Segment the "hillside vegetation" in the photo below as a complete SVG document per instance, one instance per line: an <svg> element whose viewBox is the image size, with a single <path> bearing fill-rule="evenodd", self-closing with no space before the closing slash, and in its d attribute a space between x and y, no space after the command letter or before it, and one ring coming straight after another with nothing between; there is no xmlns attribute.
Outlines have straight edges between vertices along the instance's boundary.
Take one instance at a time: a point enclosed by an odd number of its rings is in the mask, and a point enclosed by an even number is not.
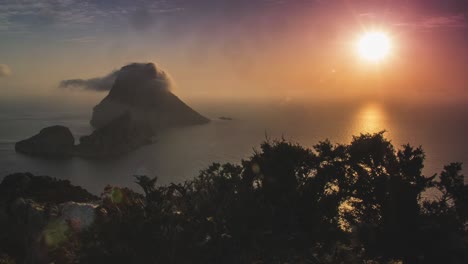
<svg viewBox="0 0 468 264"><path fill-rule="evenodd" d="M141 193L125 188L108 186L95 201L93 223L85 228L76 228L76 222L67 218L65 227L52 229L62 239L49 241L44 238L50 228L49 220L38 226L34 237L22 234L29 239L17 241L4 236L0 245L5 263L35 260L40 263L303 263L468 263L468 186L464 184L461 163L451 163L439 175L422 175L425 156L422 149L406 145L397 150L381 133L356 136L350 144L333 144L328 141L320 142L311 149L283 140L265 141L253 155L239 164L213 164L192 180L163 186L157 186L157 178L135 176L136 182L142 189ZM2 228L16 229L22 217L11 220L15 214L12 205L16 199L31 199L45 207L56 206L59 202L76 201L73 196L68 199L46 200L30 195L31 191L17 191L1 196L3 206L8 209L4 216L11 221L2 224ZM29 252L32 248L40 248L40 254Z"/></svg>

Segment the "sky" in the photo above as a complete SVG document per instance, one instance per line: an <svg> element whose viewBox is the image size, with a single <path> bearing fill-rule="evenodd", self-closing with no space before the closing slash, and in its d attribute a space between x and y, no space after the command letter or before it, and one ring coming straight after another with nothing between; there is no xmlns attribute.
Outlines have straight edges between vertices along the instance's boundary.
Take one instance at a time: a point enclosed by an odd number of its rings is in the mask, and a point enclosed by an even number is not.
<svg viewBox="0 0 468 264"><path fill-rule="evenodd" d="M133 62L154 62L170 74L177 86L174 92L183 98L205 98L209 100L220 98L304 98L312 100L333 99L391 98L427 101L447 100L468 100L468 0L237 0L43 0L0 0L0 96L36 96L53 94L63 96L71 96L59 86L62 81L72 79L104 78L126 64ZM355 45L360 35L369 30L383 31L391 38L392 46L389 56L378 64L366 62L357 56ZM91 96L103 97L102 91L71 91L76 98Z"/></svg>

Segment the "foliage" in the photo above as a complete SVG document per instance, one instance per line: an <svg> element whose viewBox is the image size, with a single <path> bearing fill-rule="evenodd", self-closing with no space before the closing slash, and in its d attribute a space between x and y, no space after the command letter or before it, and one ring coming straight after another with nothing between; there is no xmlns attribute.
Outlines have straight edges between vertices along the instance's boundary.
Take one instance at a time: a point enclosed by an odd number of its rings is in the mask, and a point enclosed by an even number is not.
<svg viewBox="0 0 468 264"><path fill-rule="evenodd" d="M67 180L59 180L46 176L34 176L29 173L16 173L4 177L0 185L0 201L9 201L19 197L32 199L38 202L50 202L61 203L69 201L82 202L89 202L97 199L97 197L80 187L74 186Z"/></svg>
<svg viewBox="0 0 468 264"><path fill-rule="evenodd" d="M135 176L136 182L143 190L142 195L129 189L108 186L104 191L96 223L65 246L74 258L69 262L98 263L354 263L468 263L468 188L461 173L461 163L447 165L439 175L423 176L425 154L422 149L406 145L397 151L382 133L355 136L350 144L333 144L328 141L320 142L311 149L283 140L263 142L259 150L239 165L214 163L195 178L184 183L157 186L157 178ZM441 194L435 199L425 198L428 192Z"/></svg>

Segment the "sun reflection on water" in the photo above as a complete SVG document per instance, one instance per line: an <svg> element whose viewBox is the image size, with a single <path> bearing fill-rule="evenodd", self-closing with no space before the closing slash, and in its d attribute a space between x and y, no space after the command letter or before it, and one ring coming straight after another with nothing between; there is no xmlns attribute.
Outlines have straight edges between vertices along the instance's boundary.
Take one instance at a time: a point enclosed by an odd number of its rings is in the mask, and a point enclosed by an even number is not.
<svg viewBox="0 0 468 264"><path fill-rule="evenodd" d="M383 109L379 104L375 103L369 103L360 108L355 116L353 134L357 135L361 133L375 133L384 130L388 129L388 125L386 122L386 118L385 113Z"/></svg>

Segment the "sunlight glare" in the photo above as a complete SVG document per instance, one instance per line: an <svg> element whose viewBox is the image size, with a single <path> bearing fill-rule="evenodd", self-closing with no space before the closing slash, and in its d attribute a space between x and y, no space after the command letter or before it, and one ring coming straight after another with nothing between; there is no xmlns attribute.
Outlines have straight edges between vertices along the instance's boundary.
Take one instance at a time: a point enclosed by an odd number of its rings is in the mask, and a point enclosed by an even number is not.
<svg viewBox="0 0 468 264"><path fill-rule="evenodd" d="M391 42L389 37L386 33L378 31L373 32L368 32L360 37L357 43L357 50L361 58L368 61L373 62L378 62L385 58L389 54L391 46Z"/></svg>
<svg viewBox="0 0 468 264"><path fill-rule="evenodd" d="M389 129L388 124L385 123L385 114L382 108L377 104L371 103L366 105L360 109L356 116L353 132L353 134L366 133L377 133L385 129Z"/></svg>

